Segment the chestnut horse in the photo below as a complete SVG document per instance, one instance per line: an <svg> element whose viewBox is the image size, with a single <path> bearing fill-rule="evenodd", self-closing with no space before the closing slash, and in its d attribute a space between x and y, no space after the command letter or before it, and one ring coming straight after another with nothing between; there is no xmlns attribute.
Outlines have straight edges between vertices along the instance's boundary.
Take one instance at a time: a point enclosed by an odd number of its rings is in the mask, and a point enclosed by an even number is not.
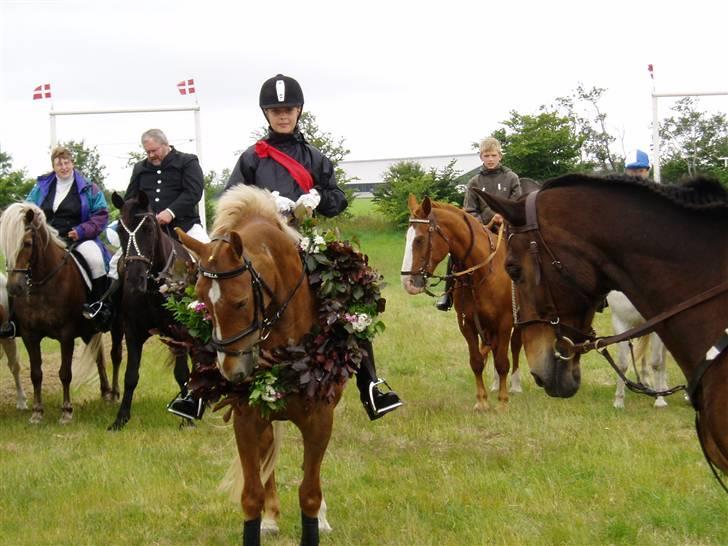
<svg viewBox="0 0 728 546"><path fill-rule="evenodd" d="M402 284L409 294L419 294L425 291L427 278L432 277L437 265L450 254L453 261L456 281L453 293L459 328L468 345L470 365L476 380L476 403L473 410L479 411L489 409L487 391L482 378L488 353L492 350L498 379L498 399L502 408L508 402L507 375L509 370L508 349L510 343L513 362L513 390L520 391L518 367L521 344L519 333L513 330L511 281L504 270L505 244L475 218L457 207L431 200L427 197L418 205L414 196L410 194L409 203L411 215L402 268Z"/></svg>
<svg viewBox="0 0 728 546"><path fill-rule="evenodd" d="M0 355L5 354L8 366L13 376L16 390L16 409L24 410L27 409L27 401L23 386L20 379L20 365L17 354L17 347L15 338L0 338ZM5 324L9 319L8 309L7 278L5 275L0 273L0 324Z"/></svg>
<svg viewBox="0 0 728 546"><path fill-rule="evenodd" d="M42 422L44 411L42 400L42 371L41 340L46 337L59 340L61 347L61 364L59 374L63 388L61 424L72 421L73 410L70 397L70 386L72 378L72 363L75 339L80 336L87 345L81 358L83 368L96 361L100 381L101 393L104 399L111 400L118 396L118 371L121 359L120 335L112 335L113 390L109 383L106 373L101 334L94 329L94 324L82 317L82 306L87 300L85 283L78 267L55 229L48 225L41 209L29 202L11 204L0 217L0 251L5 257L8 270L8 293L13 299L14 314L29 356L34 396L31 423ZM115 332L120 332L120 324L116 327Z"/></svg>
<svg viewBox="0 0 728 546"><path fill-rule="evenodd" d="M211 242L204 244L177 230L182 243L199 257L200 274L196 286L197 296L204 302L212 317L213 344L217 351L217 366L226 380L237 383L248 379L256 367L259 351L285 347L299 342L317 322L317 304L308 282L298 250L299 235L286 225L269 193L250 186L241 185L226 191L219 201ZM271 456L278 441L272 421L285 420L293 422L301 431L304 450L303 479L299 488L299 500L303 524L302 545L318 544L319 518L322 501L320 470L332 431L335 408L345 385L336 383L331 401L309 398L303 393L293 393L287 396L284 409L263 415L259 408L244 401L234 404L233 423L244 482L241 499L244 516L244 546L259 545L262 517L275 519L279 513L274 473L269 474L264 485L261 479L263 460Z"/></svg>
<svg viewBox="0 0 728 546"><path fill-rule="evenodd" d="M632 178L591 176L574 174L552 179L538 192L516 202L481 194L492 208L503 215L512 226L506 268L516 285L523 339L532 375L551 397L571 397L580 387L580 353L624 339L616 336L595 340L589 329L597 306L610 290L622 290L646 320L646 327L631 333L638 336L654 329L674 357L688 381L688 393L696 411L697 433L709 462L728 472L728 295L728 193L716 182L699 178L683 186L664 186Z"/></svg>
<svg viewBox="0 0 728 546"><path fill-rule="evenodd" d="M179 242L163 231L150 207L148 196L142 190L138 196L126 201L117 193L112 194L112 202L121 211L118 231L123 255L119 263L119 277L122 281L121 313L123 320L127 351L127 363L125 372L123 397L115 420L108 428L112 430L121 430L130 419L133 396L138 383L143 346L156 330L169 336L169 326L176 324L172 312L162 307L165 299L159 289L165 278L175 276L182 282L187 271L187 264L192 264L192 258ZM187 354L176 354L174 358L174 376L182 392L187 394L186 384L190 373Z"/></svg>

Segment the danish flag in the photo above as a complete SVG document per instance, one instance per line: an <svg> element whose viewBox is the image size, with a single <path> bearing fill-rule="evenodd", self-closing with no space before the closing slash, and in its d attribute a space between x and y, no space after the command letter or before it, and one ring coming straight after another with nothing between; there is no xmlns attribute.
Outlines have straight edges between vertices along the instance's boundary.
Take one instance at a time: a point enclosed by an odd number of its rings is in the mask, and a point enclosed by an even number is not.
<svg viewBox="0 0 728 546"><path fill-rule="evenodd" d="M48 84L43 84L35 87L33 94L33 100L38 100L42 99L51 98L51 88L50 83L46 83Z"/></svg>
<svg viewBox="0 0 728 546"><path fill-rule="evenodd" d="M194 79L181 80L177 85L178 90L181 95L193 94L196 92L195 89Z"/></svg>
<svg viewBox="0 0 728 546"><path fill-rule="evenodd" d="M653 66L652 64L648 64L648 71L650 75L651 79L654 79L654 71Z"/></svg>

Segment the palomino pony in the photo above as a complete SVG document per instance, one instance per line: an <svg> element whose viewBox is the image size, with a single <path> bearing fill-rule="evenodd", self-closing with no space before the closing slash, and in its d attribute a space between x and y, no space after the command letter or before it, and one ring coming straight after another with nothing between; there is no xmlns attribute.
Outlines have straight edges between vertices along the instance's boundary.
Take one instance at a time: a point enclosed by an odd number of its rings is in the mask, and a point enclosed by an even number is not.
<svg viewBox="0 0 728 546"><path fill-rule="evenodd" d="M459 328L468 345L470 365L476 380L476 411L486 410L489 406L483 379L483 373L488 352L492 350L498 379L498 398L502 408L509 400L506 377L509 371L508 348L510 344L513 361L513 391L520 391L518 366L521 343L519 333L513 330L511 282L504 269L505 245L473 216L454 206L433 201L427 197L418 205L414 196L410 194L409 203L411 215L402 268L402 284L409 294L419 294L425 291L427 278L432 277L437 266L449 253L453 260L456 282L453 293Z"/></svg>
<svg viewBox="0 0 728 546"><path fill-rule="evenodd" d="M205 245L177 230L180 240L199 257L200 272L196 286L197 295L205 304L212 317L213 345L217 351L217 367L228 381L239 383L249 378L257 364L259 353L298 343L317 323L317 303L309 285L297 247L300 236L285 224L268 192L253 187L241 185L228 190L219 201L211 242ZM279 439L271 422L285 420L293 422L302 432L304 450L303 479L299 488L299 499L303 525L301 545L318 545L319 513L323 509L320 470L332 431L335 407L343 393L344 384L335 383L330 401L307 397L305 393L294 392L287 396L284 409L263 415L258 407L249 405L246 399L234 404L233 423L244 482L241 499L244 516L244 546L257 546L260 542L261 519L277 518L279 511L274 472L269 473L264 485L261 479L264 459L272 457Z"/></svg>
<svg viewBox="0 0 728 546"><path fill-rule="evenodd" d="M640 365L640 379L659 393L668 390L666 367L666 348L655 332L636 338L633 343L626 341L618 343L617 356L616 362L623 375L627 373L630 362L634 361L635 366ZM644 319L624 294L618 291L611 291L607 296L613 329L615 334L620 334L645 323ZM617 377L615 397L613 406L618 409L624 409L625 383L621 377ZM664 396L655 396L654 408L666 407L667 403Z"/></svg>
<svg viewBox="0 0 728 546"><path fill-rule="evenodd" d="M0 341L0 355L5 354L8 366L13 376L16 390L16 408L22 410L27 409L27 400L20 378L20 364L17 355L17 347L15 338L2 338ZM0 273L0 324L4 324L9 320L8 311L7 277Z"/></svg>
<svg viewBox="0 0 728 546"><path fill-rule="evenodd" d="M571 397L580 387L580 353L625 339L625 335L595 340L590 328L596 307L610 290L622 290L647 321L645 326L629 334L636 337L654 329L674 357L688 381L688 395L696 411L696 432L709 462L728 472L728 283L728 194L717 182L699 179L682 186L665 186L630 178L612 177L608 178L571 174L547 182L541 191L515 202L482 195L492 208L503 215L512 226L506 268L515 283L524 343L532 375L550 396Z"/></svg>
<svg viewBox="0 0 728 546"><path fill-rule="evenodd" d="M118 396L118 371L121 359L119 336L111 338L117 343L112 349L113 377L113 389L109 385L106 373L101 334L94 329L94 324L82 317L82 306L87 300L85 283L79 269L54 228L48 225L41 209L29 202L11 204L0 217L0 251L5 255L8 272L8 293L13 299L14 313L29 357L34 394L34 402L31 423L42 422L44 410L42 399L42 359L40 345L42 339L46 337L59 340L61 347L61 365L59 374L63 388L63 399L61 423L71 422L73 411L70 396L70 385L72 378L72 362L75 338L81 337L87 345L81 358L83 368L96 361L99 376L102 398L110 400Z"/></svg>
<svg viewBox="0 0 728 546"><path fill-rule="evenodd" d="M118 229L123 256L119 263L119 277L122 281L121 313L123 320L127 351L127 364L125 372L123 397L115 421L109 426L109 430L121 430L131 418L131 407L134 391L138 383L143 344L157 331L170 336L169 327L176 324L171 312L163 307L164 297L159 289L167 276L179 275L184 276L192 262L190 255L178 241L163 231L150 207L147 195L142 191L138 196L126 201L117 193L112 194L112 202L121 211ZM186 384L189 377L188 354L175 354L174 376L183 394L187 392Z"/></svg>

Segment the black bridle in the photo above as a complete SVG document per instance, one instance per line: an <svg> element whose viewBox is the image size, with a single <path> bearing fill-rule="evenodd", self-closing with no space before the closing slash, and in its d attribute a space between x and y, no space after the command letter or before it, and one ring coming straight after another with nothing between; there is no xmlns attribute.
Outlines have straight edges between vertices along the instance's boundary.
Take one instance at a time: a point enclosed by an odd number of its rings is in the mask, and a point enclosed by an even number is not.
<svg viewBox="0 0 728 546"><path fill-rule="evenodd" d="M243 254L241 266L227 271L214 271L206 268L200 263L197 268L201 275L212 280L224 280L237 277L248 271L250 275L254 305L252 322L248 327L233 335L222 339L216 338L213 330L211 338L211 344L216 351L221 352L229 356L240 356L251 352L253 347L243 350L233 350L226 348L230 345L243 339L256 332L260 332L254 347L269 337L272 329L285 312L302 283L305 277L305 268L302 268L302 273L297 283L284 302L271 311L275 306L275 294L257 271L250 260ZM212 237L211 242L221 241L231 245L232 243L228 235ZM271 300L268 307L264 307L264 292Z"/></svg>

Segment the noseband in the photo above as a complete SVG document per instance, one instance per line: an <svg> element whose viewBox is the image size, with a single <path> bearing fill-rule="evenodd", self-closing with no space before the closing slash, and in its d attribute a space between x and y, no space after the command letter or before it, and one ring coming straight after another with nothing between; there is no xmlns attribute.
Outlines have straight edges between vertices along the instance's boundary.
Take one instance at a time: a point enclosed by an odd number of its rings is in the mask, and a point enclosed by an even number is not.
<svg viewBox="0 0 728 546"><path fill-rule="evenodd" d="M254 315L253 320L247 328L229 337L221 339L216 337L213 330L211 338L211 344L216 351L221 352L229 356L240 356L251 352L252 348L244 350L231 350L226 347L256 332L260 332L258 340L253 346L257 345L268 338L272 329L284 313L305 278L305 268L302 268L302 274L294 288L283 303L279 306L275 312L269 312L275 301L275 294L259 274L249 259L243 254L242 258L243 262L241 266L231 270L220 272L207 269L200 263L197 268L201 275L212 280L224 280L237 277L248 271L250 275L254 304ZM228 235L212 237L211 241L221 241L228 244L232 244ZM264 306L264 292L270 297L271 303L266 309Z"/></svg>

